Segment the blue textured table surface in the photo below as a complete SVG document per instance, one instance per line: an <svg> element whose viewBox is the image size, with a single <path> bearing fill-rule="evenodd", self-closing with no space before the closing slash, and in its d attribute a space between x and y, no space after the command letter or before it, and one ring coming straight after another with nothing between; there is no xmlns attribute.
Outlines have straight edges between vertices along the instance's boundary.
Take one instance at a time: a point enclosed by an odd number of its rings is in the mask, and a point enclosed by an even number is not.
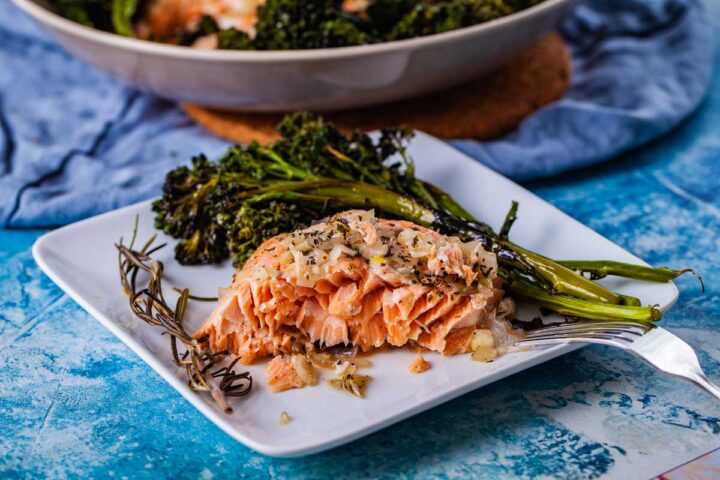
<svg viewBox="0 0 720 480"><path fill-rule="evenodd" d="M33 242L43 231L0 231L0 375L0 476L204 478L223 477L331 478L335 477L402 478L498 477L649 478L720 446L720 404L691 385L659 374L627 354L602 347L588 347L479 390L344 447L303 459L281 460L261 456L236 443L197 412L146 365L40 273L29 252ZM697 348L704 370L716 381L720 381L720 85L718 67L707 103L687 122L660 141L603 166L528 185L534 192L654 265L693 266L704 274L707 291L702 295L692 278L680 278L681 296L678 306L667 315L663 324ZM710 13L720 20L720 1L710 3Z"/></svg>

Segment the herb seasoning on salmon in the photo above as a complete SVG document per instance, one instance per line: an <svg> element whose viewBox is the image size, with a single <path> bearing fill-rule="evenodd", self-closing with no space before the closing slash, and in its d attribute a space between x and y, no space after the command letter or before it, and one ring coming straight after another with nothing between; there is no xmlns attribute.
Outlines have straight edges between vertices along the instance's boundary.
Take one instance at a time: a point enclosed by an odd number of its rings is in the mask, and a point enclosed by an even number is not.
<svg viewBox="0 0 720 480"><path fill-rule="evenodd" d="M353 344L364 352L384 346L402 347L410 343L447 355L470 352L473 333L477 330L507 332L507 325L499 328L495 324L506 320L496 318L496 308L503 296L495 254L485 250L479 242L463 242L456 237L446 236L407 221L378 219L372 211L354 210L337 214L328 220L294 232L267 240L234 276L231 286L222 292L218 305L197 334L196 338L205 338L213 351L229 351L246 363L275 355L268 372L272 389L279 391L315 383L314 374L302 373L303 367L293 354L305 343L322 348Z"/></svg>

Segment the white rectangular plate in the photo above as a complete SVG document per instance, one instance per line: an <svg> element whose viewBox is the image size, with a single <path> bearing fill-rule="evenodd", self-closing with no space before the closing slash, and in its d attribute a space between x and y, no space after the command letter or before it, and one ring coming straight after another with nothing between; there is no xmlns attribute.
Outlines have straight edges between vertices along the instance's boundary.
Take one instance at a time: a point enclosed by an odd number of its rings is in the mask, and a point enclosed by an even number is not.
<svg viewBox="0 0 720 480"><path fill-rule="evenodd" d="M33 247L34 257L44 272L84 308L132 349L200 411L231 436L252 449L271 456L297 456L316 452L346 443L477 388L565 353L577 347L564 345L546 349L508 354L491 363L472 362L467 354L446 358L432 353L425 355L433 368L422 375L411 375L407 367L415 354L403 349L376 354L372 358L374 365L368 372L373 378L364 400L335 390L323 382L316 387L273 394L265 385L264 363L247 367L256 381L252 393L241 400L233 415L227 415L218 410L207 397L190 391L171 360L168 341L159 331L134 319L130 314L119 284L117 256L113 243L131 234L136 214L140 217L139 238L141 242L155 232L150 202L143 202L58 229L40 238ZM418 134L408 150L416 162L418 176L447 190L474 215L496 227L500 225L512 200L520 201L520 213L511 235L513 240L524 247L560 259L606 259L642 263L639 259L519 186L430 136ZM233 269L229 264L218 266L182 267L172 257L174 241L161 234L160 239L171 244L157 255L166 265L166 286L188 287L194 295L215 296L218 288L229 285ZM612 278L604 283L612 288L638 297L648 304L659 304L664 311L676 301L678 291L673 284L656 284ZM192 302L186 320L189 332L198 328L212 307L212 303ZM538 314L536 308L525 306L520 311L521 317L529 319ZM278 421L282 411L287 411L294 419L282 427Z"/></svg>

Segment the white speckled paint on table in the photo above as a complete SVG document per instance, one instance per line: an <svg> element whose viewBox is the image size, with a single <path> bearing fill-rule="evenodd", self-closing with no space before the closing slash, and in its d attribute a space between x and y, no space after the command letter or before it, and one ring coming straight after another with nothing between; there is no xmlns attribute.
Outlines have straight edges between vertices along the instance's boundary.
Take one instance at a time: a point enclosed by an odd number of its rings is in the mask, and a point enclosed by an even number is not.
<svg viewBox="0 0 720 480"><path fill-rule="evenodd" d="M659 374L627 354L603 347L589 347L477 391L345 447L303 459L279 460L261 456L237 444L204 418L122 344L57 289L34 265L29 250L39 231L0 231L0 425L0 476L5 477L260 478L500 478L651 478L720 445L720 404L690 385ZM702 296L691 278L678 281L682 292L678 306L666 317L664 325L687 340L699 351L702 364L711 379L720 380L720 163L720 75L716 74L708 102L683 126L660 141L606 165L530 185L536 193L639 256L657 265L691 265L702 271L708 289ZM720 1L711 3L711 13L720 19Z"/></svg>

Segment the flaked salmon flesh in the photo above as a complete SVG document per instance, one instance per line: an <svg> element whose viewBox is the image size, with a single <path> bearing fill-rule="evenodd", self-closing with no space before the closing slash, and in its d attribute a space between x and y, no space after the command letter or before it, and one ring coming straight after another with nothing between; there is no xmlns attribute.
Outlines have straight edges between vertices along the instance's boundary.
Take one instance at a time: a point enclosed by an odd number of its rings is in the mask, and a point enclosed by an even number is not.
<svg viewBox="0 0 720 480"><path fill-rule="evenodd" d="M416 374L420 374L430 369L431 367L429 363L425 359L422 354L418 354L409 365L409 369L410 373Z"/></svg>
<svg viewBox="0 0 720 480"><path fill-rule="evenodd" d="M354 345L364 352L387 345L400 347L412 342L424 348L448 355L470 351L470 340L475 329L492 329L497 305L502 297L496 256L475 242L467 243L406 221L377 219L372 211L353 210L338 214L326 221L295 232L274 237L262 244L243 267L235 272L231 286L222 290L217 306L195 336L206 339L213 352L229 351L248 364L265 357L292 354L294 345L310 342L319 347ZM279 360L272 369L279 372L283 366ZM293 377L280 381L298 382Z"/></svg>

